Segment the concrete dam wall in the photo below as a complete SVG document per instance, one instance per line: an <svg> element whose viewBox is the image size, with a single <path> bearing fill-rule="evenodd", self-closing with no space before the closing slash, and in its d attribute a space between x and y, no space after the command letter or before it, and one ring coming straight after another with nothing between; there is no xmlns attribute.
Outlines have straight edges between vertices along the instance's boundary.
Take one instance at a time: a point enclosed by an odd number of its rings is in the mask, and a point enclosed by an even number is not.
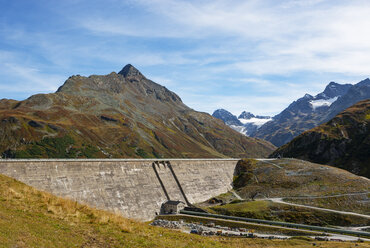
<svg viewBox="0 0 370 248"><path fill-rule="evenodd" d="M193 203L201 202L230 190L234 172L238 159L171 159L167 160L141 159L106 159L102 160L88 159L71 160L57 159L44 159L40 160L0 160L0 173L9 176L36 188L59 196L68 198L102 209L119 212L126 217L142 220L149 220L154 218L155 214L160 212L161 204L167 200L180 200L184 202Z"/></svg>

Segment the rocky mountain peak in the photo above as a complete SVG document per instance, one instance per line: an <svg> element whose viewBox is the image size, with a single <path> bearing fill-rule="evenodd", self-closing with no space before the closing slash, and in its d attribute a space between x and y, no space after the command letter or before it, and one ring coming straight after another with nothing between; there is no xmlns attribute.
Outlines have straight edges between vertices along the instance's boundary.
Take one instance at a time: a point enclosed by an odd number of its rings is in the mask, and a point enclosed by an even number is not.
<svg viewBox="0 0 370 248"><path fill-rule="evenodd" d="M323 95L327 97L328 98L332 98L346 94L347 92L352 86L351 84L339 84L334 82L330 82L326 87L324 91L323 90Z"/></svg>
<svg viewBox="0 0 370 248"><path fill-rule="evenodd" d="M175 93L143 76L140 72L131 65L126 65L119 74L113 72L107 75L75 76L68 78L56 93L34 95L23 101L0 101L0 156L19 158L37 157L44 158L70 158L91 157L134 158L141 157L145 158L176 157L260 157L268 155L276 148L268 142L246 137L234 131L205 113L195 111L182 103L181 99ZM33 153L34 148L37 152Z"/></svg>
<svg viewBox="0 0 370 248"><path fill-rule="evenodd" d="M299 100L303 99L301 100L305 99L304 100L308 99L312 99L314 97L311 95L306 93L303 97L299 99Z"/></svg>
<svg viewBox="0 0 370 248"><path fill-rule="evenodd" d="M324 91L318 94L314 97L307 94L303 97L295 101L284 110L273 118L273 121L266 123L255 133L250 136L268 140L277 146L281 146L293 139L296 136L318 125L330 120L342 111L362 100L370 99L370 80L368 78L354 85L348 84L339 84L331 81L326 87Z"/></svg>
<svg viewBox="0 0 370 248"><path fill-rule="evenodd" d="M370 85L370 79L369 78L365 78L367 79L360 81L357 85L361 86L362 85Z"/></svg>
<svg viewBox="0 0 370 248"><path fill-rule="evenodd" d="M123 69L117 74L123 75L125 77L144 77L140 71L130 64L127 64L127 65L123 67Z"/></svg>
<svg viewBox="0 0 370 248"><path fill-rule="evenodd" d="M216 109L212 115L214 117L222 120L228 125L232 125L241 126L242 124L235 115L234 115L228 111L224 109Z"/></svg>
<svg viewBox="0 0 370 248"><path fill-rule="evenodd" d="M140 99L147 104L156 104L158 100L164 103L172 102L176 102L175 106L182 109L187 108L182 102L180 97L165 87L158 84L148 79L138 70L130 64L127 64L118 74L113 72L107 75L93 75L88 77L74 76L70 77L57 91L59 93L64 93L70 95L76 95L90 97L94 97L94 99L98 99L105 104L106 104L115 108L121 104L120 101L125 98L136 98L132 101L137 105L136 100ZM169 109L173 106L167 105L168 109Z"/></svg>
<svg viewBox="0 0 370 248"><path fill-rule="evenodd" d="M255 115L250 112L243 111L239 116L238 119L247 119L247 120L255 117Z"/></svg>

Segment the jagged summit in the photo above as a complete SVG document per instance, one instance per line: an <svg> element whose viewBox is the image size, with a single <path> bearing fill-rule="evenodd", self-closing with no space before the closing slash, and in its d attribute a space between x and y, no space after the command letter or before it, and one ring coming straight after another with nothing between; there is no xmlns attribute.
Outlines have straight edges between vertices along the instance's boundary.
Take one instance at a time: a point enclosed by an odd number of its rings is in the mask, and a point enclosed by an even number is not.
<svg viewBox="0 0 370 248"><path fill-rule="evenodd" d="M224 109L216 109L212 115L214 117L223 120L225 124L230 125L241 126L242 124L235 115L234 115L228 111Z"/></svg>
<svg viewBox="0 0 370 248"><path fill-rule="evenodd" d="M339 84L334 82L330 82L326 87L323 93L326 98L331 98L339 96L341 96L347 93L347 91L353 86L350 84Z"/></svg>
<svg viewBox="0 0 370 248"><path fill-rule="evenodd" d="M123 75L125 77L135 77L139 76L140 77L144 77L142 73L140 71L130 64L127 64L127 65L123 67L123 69L117 74Z"/></svg>
<svg viewBox="0 0 370 248"><path fill-rule="evenodd" d="M312 99L313 97L313 96L307 93L304 95L304 96L297 100L301 100Z"/></svg>
<svg viewBox="0 0 370 248"><path fill-rule="evenodd" d="M214 117L223 120L225 124L229 126L233 129L247 136L250 136L250 134L256 132L259 127L270 120L271 120L271 117L267 116L263 116L255 115L250 112L244 111L237 117L228 111L224 109L218 109L211 115Z"/></svg>
<svg viewBox="0 0 370 248"><path fill-rule="evenodd" d="M243 111L239 116L238 119L250 119L255 117L255 115L250 112Z"/></svg>
<svg viewBox="0 0 370 248"><path fill-rule="evenodd" d="M370 83L370 79L368 78L367 78L363 80L358 83L358 85L361 85L359 86L364 85L369 85Z"/></svg>
<svg viewBox="0 0 370 248"><path fill-rule="evenodd" d="M252 136L270 141L276 146L280 146L292 140L294 137L331 119L345 109L362 100L369 99L370 97L370 79L366 79L354 85L348 84L340 84L333 82L331 82L326 86L324 91L314 96L306 94L305 96L295 101L284 110L273 118L274 120L265 124Z"/></svg>
<svg viewBox="0 0 370 248"><path fill-rule="evenodd" d="M255 115L252 113L250 112L244 111L239 115L238 119L244 119L249 120L253 118L260 119L271 119L271 117L269 116Z"/></svg>

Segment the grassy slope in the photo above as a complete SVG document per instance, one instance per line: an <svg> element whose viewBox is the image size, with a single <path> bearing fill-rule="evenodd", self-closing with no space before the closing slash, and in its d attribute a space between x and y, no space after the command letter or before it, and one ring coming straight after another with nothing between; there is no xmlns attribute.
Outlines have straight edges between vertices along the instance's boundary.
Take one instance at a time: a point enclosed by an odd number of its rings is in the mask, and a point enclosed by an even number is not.
<svg viewBox="0 0 370 248"><path fill-rule="evenodd" d="M10 151L7 157L26 158L45 158L86 157L90 158L103 157L129 157L133 158L168 157L236 157L246 156L253 157L265 157L276 148L264 141L243 137L220 122L213 123L211 117L206 118L207 122L203 125L196 122L183 124L179 120L176 124L184 130L176 129L176 125L169 126L149 118L150 123L145 125L134 120L126 121L127 116L120 114L111 115L107 114L103 115L118 121L109 123L95 115L86 113L74 113L70 111L65 111L59 115L70 117L71 121L62 121L53 117L53 113L45 111L45 117L35 116L32 110L24 108L18 111L0 111L0 132L1 136L0 153ZM31 121L36 122L38 126L30 126ZM59 149L55 149L51 144L56 144ZM185 116L190 119L193 117Z"/></svg>
<svg viewBox="0 0 370 248"><path fill-rule="evenodd" d="M313 225L325 226L330 225L339 226L370 225L370 220L360 217L343 215L334 213L321 211L305 208L275 203L268 201L249 201L223 205L207 208L211 212L224 215L228 215L242 217L288 222Z"/></svg>
<svg viewBox="0 0 370 248"><path fill-rule="evenodd" d="M304 161L292 159L280 159L265 161L261 161L250 159L240 160L237 166L233 184L234 188L241 197L251 200L254 196L263 197L279 197L305 205L309 205L356 212L361 213L368 212L368 195L356 196L351 196L309 200L301 201L289 200L289 197L309 196L315 196L324 197L330 195L342 194L358 192L367 192L370 187L370 181L366 179L334 167L316 164ZM262 219L276 220L317 225L340 225L344 226L359 225L370 225L369 220L367 219L304 208L275 203L268 201L251 201L241 202L234 197L231 193L223 194L199 205L201 207L205 207L212 212L221 214ZM221 202L229 204L221 206L216 206Z"/></svg>
<svg viewBox="0 0 370 248"><path fill-rule="evenodd" d="M277 148L268 142L247 137L233 130L222 122L206 113L198 112L189 108L173 93L141 76L132 78L112 73L108 75L86 77L76 76L69 78L58 93L34 95L24 101L0 100L0 156L22 158L40 158L91 157L139 158L204 157L208 158L221 157L266 157Z"/></svg>
<svg viewBox="0 0 370 248"><path fill-rule="evenodd" d="M286 198L285 201L299 204L308 205L324 208L334 209L344 211L358 212L358 213L370 215L370 206L369 201L370 193L365 195L342 196L327 198L307 199L302 199Z"/></svg>
<svg viewBox="0 0 370 248"><path fill-rule="evenodd" d="M369 190L370 186L370 181L364 178L355 175L343 170L331 166L316 164L305 161L293 159L278 159L266 162L250 159L240 160L237 166L237 174L234 180L234 188L236 188L241 196L247 199L252 198L254 195L259 194L269 197L309 196L320 196L358 192L365 192Z"/></svg>
<svg viewBox="0 0 370 248"><path fill-rule="evenodd" d="M59 198L47 193L38 191L13 179L0 175L0 247L292 247L310 247L312 242L303 240L275 241L256 239L214 238L210 238L186 234L161 228L151 227L144 223L138 223L110 213L90 208L72 201ZM314 242L323 247L351 247L354 243L318 242ZM360 247L368 247L368 243L360 243Z"/></svg>

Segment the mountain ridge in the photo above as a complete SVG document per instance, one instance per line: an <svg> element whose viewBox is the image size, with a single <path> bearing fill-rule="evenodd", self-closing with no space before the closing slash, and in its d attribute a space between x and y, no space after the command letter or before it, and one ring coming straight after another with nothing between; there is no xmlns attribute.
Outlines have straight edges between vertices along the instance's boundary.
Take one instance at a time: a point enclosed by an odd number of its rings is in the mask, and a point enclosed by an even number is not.
<svg viewBox="0 0 370 248"><path fill-rule="evenodd" d="M177 94L158 84L146 78L141 72L131 65L127 65L118 73L113 72L106 75L93 75L86 77L77 75L69 77L61 87L54 93L33 95L23 101L7 100L0 100L0 153L4 157L139 157L234 157L267 156L275 147L269 143L258 139L244 137L208 114L198 112L185 105Z"/></svg>
<svg viewBox="0 0 370 248"><path fill-rule="evenodd" d="M236 131L243 134L247 136L250 136L257 131L257 129L265 123L271 120L271 116L265 116L255 115L250 112L244 111L237 117L228 111L224 109L216 109L212 115L214 117L221 120L227 125Z"/></svg>
<svg viewBox="0 0 370 248"><path fill-rule="evenodd" d="M329 120L345 109L359 101L370 98L370 79L366 79L354 85L348 84L340 84L333 82L331 82L326 86L324 91L314 96L306 94L292 103L285 109L274 117L272 121L266 123L254 133L251 134L251 136L269 141L278 147L287 143L297 136L305 131L315 127Z"/></svg>
<svg viewBox="0 0 370 248"><path fill-rule="evenodd" d="M369 168L370 160L370 98L359 102L343 111L327 122L305 132L295 138L285 145L279 148L270 155L270 157L275 157L279 155L286 157L293 157L323 164L327 164L351 171L352 173L370 178L370 172Z"/></svg>

